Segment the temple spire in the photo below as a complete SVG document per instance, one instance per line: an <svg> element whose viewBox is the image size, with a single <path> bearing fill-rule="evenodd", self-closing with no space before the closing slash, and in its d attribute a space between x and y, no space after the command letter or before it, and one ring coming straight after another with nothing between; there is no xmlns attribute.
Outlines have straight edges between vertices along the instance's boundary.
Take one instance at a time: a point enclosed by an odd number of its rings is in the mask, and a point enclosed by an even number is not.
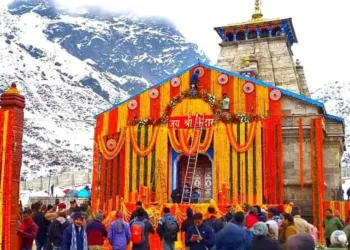
<svg viewBox="0 0 350 250"><path fill-rule="evenodd" d="M261 19L263 16L262 12L261 11L261 1L259 0L255 0L255 10L253 15L252 16L253 20Z"/></svg>

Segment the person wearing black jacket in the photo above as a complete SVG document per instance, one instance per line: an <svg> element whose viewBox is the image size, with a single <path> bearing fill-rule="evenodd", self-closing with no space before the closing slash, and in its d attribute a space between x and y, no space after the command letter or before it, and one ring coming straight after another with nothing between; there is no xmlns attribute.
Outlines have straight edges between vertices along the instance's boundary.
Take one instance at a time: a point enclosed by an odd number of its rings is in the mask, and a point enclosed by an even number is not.
<svg viewBox="0 0 350 250"><path fill-rule="evenodd" d="M188 228L194 225L193 216L193 211L189 206L186 210L187 218L182 222L181 227L181 231L183 232L187 232Z"/></svg>
<svg viewBox="0 0 350 250"><path fill-rule="evenodd" d="M66 220L67 212L65 209L58 212L58 218L54 221L52 223L49 228L48 232L49 246L51 246L53 250L57 250L61 249L63 241L63 233L66 228L71 224Z"/></svg>
<svg viewBox="0 0 350 250"><path fill-rule="evenodd" d="M140 209L143 210L144 214L143 216L147 219L149 220L149 218L148 214L142 207L142 203L141 201L137 201L136 204L136 210L134 211L133 212L131 215L130 221L137 217L138 212Z"/></svg>
<svg viewBox="0 0 350 250"><path fill-rule="evenodd" d="M34 206L34 211L33 219L35 223L38 227L38 230L36 238L36 242L37 250L41 250L42 249L46 246L47 242L47 236L48 228L50 224L50 221L46 220L44 216L44 211L41 211L43 206L38 203L37 202Z"/></svg>

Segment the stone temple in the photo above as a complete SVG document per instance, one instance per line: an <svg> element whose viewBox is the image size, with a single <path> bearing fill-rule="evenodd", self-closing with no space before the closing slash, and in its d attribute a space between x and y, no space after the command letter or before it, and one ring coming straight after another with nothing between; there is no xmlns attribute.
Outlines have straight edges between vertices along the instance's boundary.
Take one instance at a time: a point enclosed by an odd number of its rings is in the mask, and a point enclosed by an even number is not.
<svg viewBox="0 0 350 250"><path fill-rule="evenodd" d="M221 51L216 65L230 71L238 72L243 75L260 79L265 82L307 97L311 97L303 67L298 59L294 61L292 48L293 44L298 42L291 18L277 19L264 19L261 9L260 1L256 1L254 13L251 20L214 28L222 39L220 45ZM306 192L302 201L300 199L300 165L298 121L297 117L302 117L306 124L310 118L323 114L322 109L297 100L288 98L283 100L283 115L292 116L283 119L283 144L284 196L286 200L293 201L298 204L304 204L306 211L311 213L311 194L310 145L310 127L303 126L303 138L307 140L303 142L304 157L305 183ZM338 200L341 195L341 159L345 149L344 140L344 126L343 119L338 117L326 116L324 127L324 172L326 193L325 200Z"/></svg>
<svg viewBox="0 0 350 250"><path fill-rule="evenodd" d="M169 203L174 190L180 190L180 203L190 203L193 189L200 194L199 203L205 205L214 199L225 209L225 204L281 204L287 201L292 201L302 207L304 217L323 218L323 202L338 198L341 185L341 159L344 149L344 122L342 118L327 114L324 104L311 98L303 68L299 62L293 59L292 47L297 41L292 19L265 19L261 13L260 2L256 1L255 11L250 21L214 28L221 38L221 51L216 67L199 62L169 77L124 102L118 103L96 117L94 148L92 204L95 210L114 211L122 202L130 206L140 199L148 205L152 202Z"/></svg>

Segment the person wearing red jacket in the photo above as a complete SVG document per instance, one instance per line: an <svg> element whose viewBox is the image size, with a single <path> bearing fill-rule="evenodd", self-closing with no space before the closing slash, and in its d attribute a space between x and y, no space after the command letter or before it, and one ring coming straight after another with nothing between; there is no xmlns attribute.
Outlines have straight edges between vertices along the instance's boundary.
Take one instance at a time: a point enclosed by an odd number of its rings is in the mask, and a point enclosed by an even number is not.
<svg viewBox="0 0 350 250"><path fill-rule="evenodd" d="M17 234L19 238L19 249L22 250L32 250L33 244L34 241L37 235L38 230L38 226L37 226L32 218L32 212L29 208L22 213L22 222L20 226L20 228L17 232Z"/></svg>
<svg viewBox="0 0 350 250"><path fill-rule="evenodd" d="M88 245L90 250L102 250L102 246L104 245L104 241L107 236L107 232L106 228L102 222L103 220L103 214L100 210L96 215L95 219L91 222L88 224L86 229L87 235Z"/></svg>
<svg viewBox="0 0 350 250"><path fill-rule="evenodd" d="M251 207L249 211L249 213L246 217L246 226L249 230L250 229L258 222L259 222L258 215L258 211L256 207Z"/></svg>

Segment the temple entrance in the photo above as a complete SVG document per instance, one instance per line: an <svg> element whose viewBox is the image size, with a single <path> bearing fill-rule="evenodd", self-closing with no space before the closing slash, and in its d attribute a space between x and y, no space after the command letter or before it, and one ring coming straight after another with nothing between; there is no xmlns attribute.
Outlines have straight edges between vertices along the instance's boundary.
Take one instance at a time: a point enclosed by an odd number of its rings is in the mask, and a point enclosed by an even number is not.
<svg viewBox="0 0 350 250"><path fill-rule="evenodd" d="M198 157L197 165L194 180L193 188L197 187L200 194L200 198L199 202L209 202L212 198L212 188L213 184L212 177L212 162L208 155L199 154ZM179 159L177 164L178 168L178 176L179 176L177 184L180 186L183 186L185 177L188 160L188 156L182 155Z"/></svg>

